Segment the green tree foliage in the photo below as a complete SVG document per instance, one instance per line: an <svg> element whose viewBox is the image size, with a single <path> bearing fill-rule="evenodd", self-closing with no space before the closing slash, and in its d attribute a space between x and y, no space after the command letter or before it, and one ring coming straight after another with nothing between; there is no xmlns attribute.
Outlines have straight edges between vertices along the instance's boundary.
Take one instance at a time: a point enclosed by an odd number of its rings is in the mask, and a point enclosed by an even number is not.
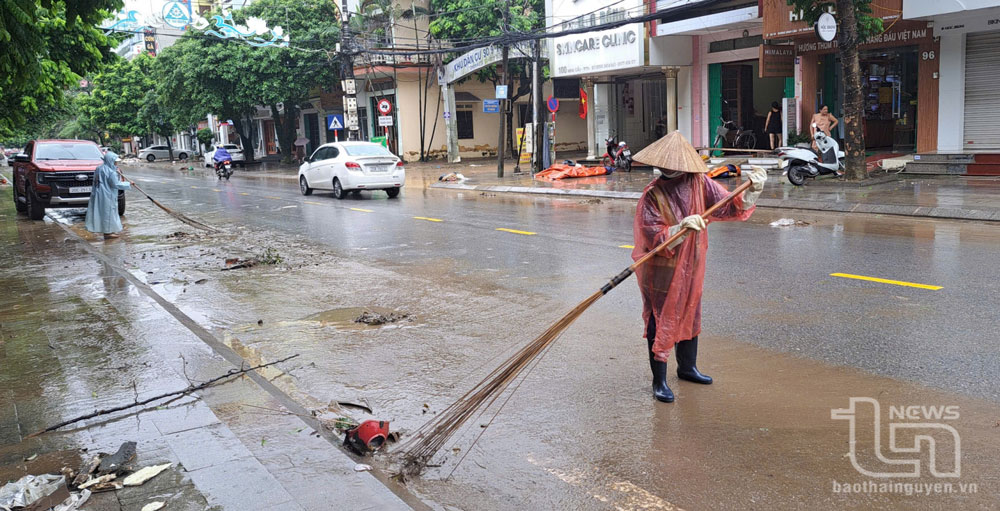
<svg viewBox="0 0 1000 511"><path fill-rule="evenodd" d="M845 145L846 161L846 172L848 179L858 180L866 178L865 150L863 122L864 116L864 101L858 47L865 39L882 31L883 27L882 19L872 16L872 0L786 0L788 4L803 11L805 21L810 25L814 24L823 12L834 12L838 23L838 50L843 68Z"/></svg>
<svg viewBox="0 0 1000 511"><path fill-rule="evenodd" d="M28 122L31 116L51 106L60 107L64 103L63 91L71 87L82 76L95 69L111 55L111 46L115 41L107 37L96 27L110 12L118 9L122 4L121 0L7 0L0 3L0 137L11 137Z"/></svg>
<svg viewBox="0 0 1000 511"><path fill-rule="evenodd" d="M95 125L108 132L119 137L147 133L147 124L140 118L139 113L154 85L153 77L151 76L152 60L148 55L141 55L130 61L118 57L93 77L89 94L82 97L80 102L81 110Z"/></svg>

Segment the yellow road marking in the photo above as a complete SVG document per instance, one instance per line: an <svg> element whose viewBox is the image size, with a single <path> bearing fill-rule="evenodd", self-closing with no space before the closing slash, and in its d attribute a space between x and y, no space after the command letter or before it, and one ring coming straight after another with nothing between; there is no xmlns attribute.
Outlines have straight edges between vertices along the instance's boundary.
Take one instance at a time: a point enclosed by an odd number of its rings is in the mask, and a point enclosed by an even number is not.
<svg viewBox="0 0 1000 511"><path fill-rule="evenodd" d="M313 201L304 201L302 202L306 204L317 205L322 205L324 204Z"/></svg>
<svg viewBox="0 0 1000 511"><path fill-rule="evenodd" d="M263 198L266 198L276 200L281 200L281 198L280 197L272 196L266 196Z"/></svg>
<svg viewBox="0 0 1000 511"><path fill-rule="evenodd" d="M507 232L516 234L527 235L535 235L536 233L534 232L524 231L505 228L498 228L495 230L500 231Z"/></svg>
<svg viewBox="0 0 1000 511"><path fill-rule="evenodd" d="M241 192L238 194L245 196L249 196L250 194L246 192Z"/></svg>
<svg viewBox="0 0 1000 511"><path fill-rule="evenodd" d="M373 210L358 208L348 208L351 210L356 211L369 213L374 212Z"/></svg>
<svg viewBox="0 0 1000 511"><path fill-rule="evenodd" d="M415 219L428 221L433 222L442 222L443 220L435 218L416 216L412 217Z"/></svg>
<svg viewBox="0 0 1000 511"><path fill-rule="evenodd" d="M942 289L942 286L924 284L901 281L885 279L873 277L857 275L841 273L832 273L830 276L854 279L889 284L923 289L934 290Z"/></svg>
<svg viewBox="0 0 1000 511"><path fill-rule="evenodd" d="M634 246L632 245L619 245L618 249L619 248L630 249L634 249Z"/></svg>
<svg viewBox="0 0 1000 511"><path fill-rule="evenodd" d="M222 190L220 189L214 189L213 187L212 191L217 192L222 192Z"/></svg>
<svg viewBox="0 0 1000 511"><path fill-rule="evenodd" d="M200 187L196 186L193 186L192 184L191 188L193 189L197 189Z"/></svg>

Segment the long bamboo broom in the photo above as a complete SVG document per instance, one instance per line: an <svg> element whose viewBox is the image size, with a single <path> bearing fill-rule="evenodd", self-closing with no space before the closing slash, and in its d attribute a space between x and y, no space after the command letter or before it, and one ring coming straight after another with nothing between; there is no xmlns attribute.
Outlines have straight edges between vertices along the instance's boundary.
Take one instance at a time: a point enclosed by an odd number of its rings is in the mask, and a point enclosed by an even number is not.
<svg viewBox="0 0 1000 511"><path fill-rule="evenodd" d="M132 188L139 192L151 201L155 205L173 217L182 222L193 227L201 229L210 232L219 232L216 228L203 223L186 216L167 207L154 199L137 185L133 182L124 176L124 175L119 169L119 174L122 178L127 180L132 184Z"/></svg>
<svg viewBox="0 0 1000 511"><path fill-rule="evenodd" d="M686 234L690 229L684 228L647 253L628 267L554 323L538 337L520 349L455 402L418 429L396 451L401 454L402 473L406 475L418 475L451 437L474 415L484 413L504 392L519 374L595 302L633 274L637 269L669 245ZM753 183L748 180L732 191L729 195L706 210L701 216L706 219L717 210L750 187Z"/></svg>

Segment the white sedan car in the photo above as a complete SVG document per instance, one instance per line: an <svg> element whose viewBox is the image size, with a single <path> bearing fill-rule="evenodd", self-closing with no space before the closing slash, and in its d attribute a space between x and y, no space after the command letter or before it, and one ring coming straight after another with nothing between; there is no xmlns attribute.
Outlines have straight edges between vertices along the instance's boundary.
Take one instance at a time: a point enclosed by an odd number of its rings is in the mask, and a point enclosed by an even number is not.
<svg viewBox="0 0 1000 511"><path fill-rule="evenodd" d="M402 160L380 144L368 142L340 142L322 145L300 166L298 174L301 194L310 195L314 189L323 189L332 190L336 198L343 199L348 191L357 192L364 190L385 190L390 198L398 197L405 180L405 171Z"/></svg>
<svg viewBox="0 0 1000 511"><path fill-rule="evenodd" d="M170 156L170 152L168 146L164 145L155 145L140 150L138 154L138 158L153 162L158 159L165 160L169 160ZM174 148L173 154L174 158L182 160L187 159L188 155L188 151L181 149Z"/></svg>
<svg viewBox="0 0 1000 511"><path fill-rule="evenodd" d="M245 161L245 156L241 148L234 144L225 144L220 147L224 147L229 152L232 157L232 163L243 165ZM214 158L215 148L213 150L206 152L204 156L204 162L206 167L214 167Z"/></svg>

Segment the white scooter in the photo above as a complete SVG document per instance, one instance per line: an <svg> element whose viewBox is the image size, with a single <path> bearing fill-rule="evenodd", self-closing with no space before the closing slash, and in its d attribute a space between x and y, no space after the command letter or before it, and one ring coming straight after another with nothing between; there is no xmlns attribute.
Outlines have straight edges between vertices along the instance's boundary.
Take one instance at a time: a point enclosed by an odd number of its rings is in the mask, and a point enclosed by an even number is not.
<svg viewBox="0 0 1000 511"><path fill-rule="evenodd" d="M834 174L839 176L843 174L845 153L839 149L839 144L832 138L827 136L822 130L816 129L814 137L818 151L814 151L808 147L779 147L779 166L785 169L783 173L793 185L800 186L805 183L806 178L815 178L821 175ZM814 123L813 128L817 127Z"/></svg>

